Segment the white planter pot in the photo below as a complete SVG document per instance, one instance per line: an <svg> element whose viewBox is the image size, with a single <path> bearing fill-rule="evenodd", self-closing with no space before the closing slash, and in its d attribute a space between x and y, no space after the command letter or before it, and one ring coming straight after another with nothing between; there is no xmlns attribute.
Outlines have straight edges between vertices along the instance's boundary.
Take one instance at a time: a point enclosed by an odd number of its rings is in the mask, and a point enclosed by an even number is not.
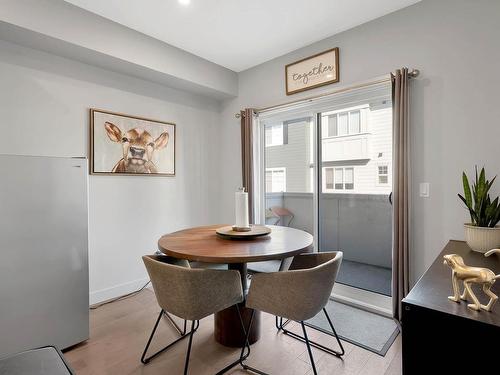
<svg viewBox="0 0 500 375"><path fill-rule="evenodd" d="M484 253L492 249L500 247L500 227L498 226L493 228L483 227L479 227L469 224L464 224L465 234L465 239L470 248L474 251Z"/></svg>

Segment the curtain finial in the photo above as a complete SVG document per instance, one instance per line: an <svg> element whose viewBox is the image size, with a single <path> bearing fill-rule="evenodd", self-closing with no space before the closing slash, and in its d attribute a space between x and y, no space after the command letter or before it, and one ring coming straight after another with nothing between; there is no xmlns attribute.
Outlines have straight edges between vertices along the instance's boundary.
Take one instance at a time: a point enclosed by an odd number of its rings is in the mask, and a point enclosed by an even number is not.
<svg viewBox="0 0 500 375"><path fill-rule="evenodd" d="M408 75L413 78L416 78L420 73L421 72L417 69L412 69L414 70L409 71Z"/></svg>

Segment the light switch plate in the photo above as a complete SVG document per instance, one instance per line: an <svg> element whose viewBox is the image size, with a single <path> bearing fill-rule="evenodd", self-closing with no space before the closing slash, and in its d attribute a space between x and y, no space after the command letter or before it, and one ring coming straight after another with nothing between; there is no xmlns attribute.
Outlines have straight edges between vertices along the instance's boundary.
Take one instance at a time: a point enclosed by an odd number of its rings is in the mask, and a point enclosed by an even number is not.
<svg viewBox="0 0 500 375"><path fill-rule="evenodd" d="M429 192L429 183L425 182L422 183L421 182L419 187L420 197L429 197L430 193Z"/></svg>

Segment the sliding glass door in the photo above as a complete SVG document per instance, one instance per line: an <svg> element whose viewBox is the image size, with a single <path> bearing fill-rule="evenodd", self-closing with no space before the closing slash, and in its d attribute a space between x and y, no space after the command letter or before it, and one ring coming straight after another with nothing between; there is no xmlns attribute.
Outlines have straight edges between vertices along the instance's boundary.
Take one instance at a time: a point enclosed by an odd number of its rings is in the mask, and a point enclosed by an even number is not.
<svg viewBox="0 0 500 375"><path fill-rule="evenodd" d="M320 152L319 157L321 189L319 196L319 252L339 249L344 252L343 262L337 281L350 286L389 296L391 295L392 229L392 210L389 198L392 190L391 174L392 170L392 116L391 103L386 99L375 98L355 106L347 106L330 111L321 112L318 117L320 125Z"/></svg>
<svg viewBox="0 0 500 375"><path fill-rule="evenodd" d="M313 116L293 116L285 119L275 119L263 122L265 147L264 148L264 159L265 223L270 224L288 226L301 229L313 234L315 225L313 200L314 184L313 164L314 150Z"/></svg>
<svg viewBox="0 0 500 375"><path fill-rule="evenodd" d="M392 188L392 116L390 86L385 84L340 94L324 99L300 104L300 108L291 108L259 115L259 124L262 135L262 155L263 161L260 176L262 183L262 220L269 224L283 225L305 230L315 236L315 251L344 251L344 260L337 281L348 286L387 296L391 296L392 210L390 199Z"/></svg>

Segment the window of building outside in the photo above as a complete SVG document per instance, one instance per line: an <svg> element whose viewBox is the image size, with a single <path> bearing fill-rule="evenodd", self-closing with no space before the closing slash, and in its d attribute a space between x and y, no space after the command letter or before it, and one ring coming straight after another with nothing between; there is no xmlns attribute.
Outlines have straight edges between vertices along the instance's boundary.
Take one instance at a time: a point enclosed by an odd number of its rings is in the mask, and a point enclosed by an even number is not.
<svg viewBox="0 0 500 375"><path fill-rule="evenodd" d="M353 135L361 133L361 110L356 110L337 113L326 116L328 120L328 124L326 128L327 132L323 138L351 135Z"/></svg>
<svg viewBox="0 0 500 375"><path fill-rule="evenodd" d="M325 191L346 190L354 190L354 167L328 167L324 169L325 187Z"/></svg>
<svg viewBox="0 0 500 375"><path fill-rule="evenodd" d="M344 189L347 190L353 190L354 188L354 168L344 168Z"/></svg>
<svg viewBox="0 0 500 375"><path fill-rule="evenodd" d="M378 168L378 179L377 181L379 185L387 185L389 182L388 169L388 165L379 165Z"/></svg>
<svg viewBox="0 0 500 375"><path fill-rule="evenodd" d="M334 189L334 185L333 168L325 168L325 176L326 186L326 190L332 190Z"/></svg>
<svg viewBox="0 0 500 375"><path fill-rule="evenodd" d="M266 187L266 192L286 192L286 168L266 168L266 177L265 181Z"/></svg>
<svg viewBox="0 0 500 375"><path fill-rule="evenodd" d="M266 126L265 131L265 145L266 147L283 145L284 143L283 141L284 139L283 124L273 124L275 125Z"/></svg>

